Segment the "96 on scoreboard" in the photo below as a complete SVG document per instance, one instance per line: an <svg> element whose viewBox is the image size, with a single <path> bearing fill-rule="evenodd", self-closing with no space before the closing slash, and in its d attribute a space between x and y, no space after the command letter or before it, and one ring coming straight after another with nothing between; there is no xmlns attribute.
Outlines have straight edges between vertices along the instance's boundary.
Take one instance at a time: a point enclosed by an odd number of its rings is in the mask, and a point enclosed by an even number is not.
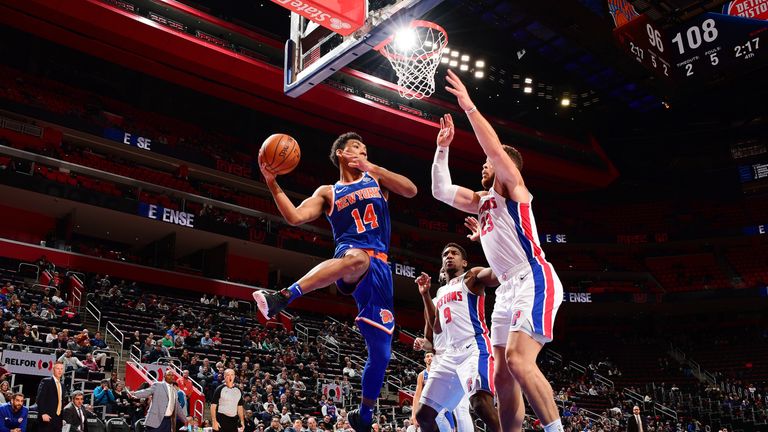
<svg viewBox="0 0 768 432"><path fill-rule="evenodd" d="M619 44L636 60L661 77L676 81L712 80L727 75L744 72L763 66L766 62L768 47L763 47L768 41L768 21L714 13L705 13L688 22L672 28L662 29L643 15L614 30L614 36Z"/></svg>

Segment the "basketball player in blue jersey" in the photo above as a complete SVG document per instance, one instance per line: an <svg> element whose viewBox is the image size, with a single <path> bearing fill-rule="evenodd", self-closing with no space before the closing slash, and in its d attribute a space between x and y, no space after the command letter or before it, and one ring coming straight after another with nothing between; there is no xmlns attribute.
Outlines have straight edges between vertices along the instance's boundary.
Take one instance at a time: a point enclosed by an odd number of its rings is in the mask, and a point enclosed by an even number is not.
<svg viewBox="0 0 768 432"><path fill-rule="evenodd" d="M532 208L532 196L526 186L521 173L523 162L522 157L516 149L502 144L489 122L481 115L458 76L449 69L446 90L455 96L459 105L465 112L486 157L482 172L482 185L484 190L476 191L452 184L448 164L448 150L454 134L453 122L449 114L440 120L441 128L437 138L437 147L432 170L432 193L435 198L463 211L478 215L479 239L488 262L501 283L496 290L496 300L492 316L491 340L494 356L499 362L494 375L501 426L504 431L521 431L524 417L523 393L544 427L544 432L562 432L563 428L551 386L536 364L536 359L542 347L553 339L553 327L556 315L563 298L563 287L553 267L546 259L540 244Z"/></svg>
<svg viewBox="0 0 768 432"><path fill-rule="evenodd" d="M383 384L385 371L391 356L391 346L394 324L392 274L387 262L390 239L390 221L387 201L389 192L409 198L417 195L417 188L411 180L372 163L367 159L367 148L358 134L350 132L339 136L331 146L330 159L339 170L340 179L337 183L320 187L296 208L276 182L275 174L270 171L259 156L261 172L281 214L289 224L294 226L307 223L325 215L331 225L336 246L334 257L316 266L294 284L276 293L257 291L253 295L260 313L267 318L273 318L291 302L303 295L320 288L326 287L335 282L340 292L354 296L359 312L356 321L366 343L369 355L362 375L362 401L358 409L349 412L348 419L355 432L369 432L373 419L373 410Z"/></svg>
<svg viewBox="0 0 768 432"><path fill-rule="evenodd" d="M467 394L473 410L486 423L486 430L493 432L500 431L498 414L494 405L494 386L492 381L494 365L494 360L491 354L491 342L485 319L485 288L498 286L498 281L490 268L475 267L468 270L467 254L463 247L455 243L448 243L442 251L441 286L438 290L435 298L431 299L429 293L430 277L424 272L416 280L425 308L425 336L429 340L431 336L436 355L431 367L428 381L421 396L415 417L423 432L438 432L438 414L444 411L454 412ZM459 422L468 421L468 426L462 425L461 430L473 430L471 417L460 416Z"/></svg>

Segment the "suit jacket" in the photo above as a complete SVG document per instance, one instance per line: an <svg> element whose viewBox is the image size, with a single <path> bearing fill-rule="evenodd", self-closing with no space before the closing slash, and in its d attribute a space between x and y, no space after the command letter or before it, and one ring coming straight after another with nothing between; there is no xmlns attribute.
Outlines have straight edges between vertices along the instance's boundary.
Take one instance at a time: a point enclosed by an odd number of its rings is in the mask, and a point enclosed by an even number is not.
<svg viewBox="0 0 768 432"><path fill-rule="evenodd" d="M37 403L39 415L47 414L52 417L56 417L56 413L57 407L60 402L53 376L42 379L38 387L37 396ZM61 392L63 397L64 388L62 384ZM64 406L63 401L61 401L62 411Z"/></svg>
<svg viewBox="0 0 768 432"><path fill-rule="evenodd" d="M634 415L630 415L627 421L627 432L639 432L639 430L636 419ZM643 431L646 432L648 431L648 427L646 418L641 413L640 417L642 424Z"/></svg>
<svg viewBox="0 0 768 432"><path fill-rule="evenodd" d="M138 398L145 398L152 395L152 400L147 413L145 421L145 426L155 428L159 427L164 417L169 404L168 393L166 389L166 383L164 381L154 383L151 387L134 392L133 395ZM176 406L174 411L176 418L180 420L182 425L186 421L186 417L180 404L178 396L176 393L178 391L175 386L171 386L176 397Z"/></svg>
<svg viewBox="0 0 768 432"><path fill-rule="evenodd" d="M83 419L81 420L78 414L75 406L70 402L62 411L62 420L71 426L71 431L73 432L79 429L85 432L87 432L87 414L84 407L80 406L83 413Z"/></svg>

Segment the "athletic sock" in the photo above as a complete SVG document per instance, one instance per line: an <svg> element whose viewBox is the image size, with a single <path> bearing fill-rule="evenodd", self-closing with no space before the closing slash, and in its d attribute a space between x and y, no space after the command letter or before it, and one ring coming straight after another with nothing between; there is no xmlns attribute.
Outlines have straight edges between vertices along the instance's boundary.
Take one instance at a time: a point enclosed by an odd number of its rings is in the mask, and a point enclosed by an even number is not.
<svg viewBox="0 0 768 432"><path fill-rule="evenodd" d="M289 303L303 295L303 292L300 287L298 283L295 283L283 290L283 295L287 297Z"/></svg>
<svg viewBox="0 0 768 432"><path fill-rule="evenodd" d="M544 432L564 432L564 428L563 427L560 419L558 419L549 424L544 426Z"/></svg>
<svg viewBox="0 0 768 432"><path fill-rule="evenodd" d="M364 422L369 423L373 421L373 407L370 407L362 403L360 404L360 408L359 410L361 418Z"/></svg>

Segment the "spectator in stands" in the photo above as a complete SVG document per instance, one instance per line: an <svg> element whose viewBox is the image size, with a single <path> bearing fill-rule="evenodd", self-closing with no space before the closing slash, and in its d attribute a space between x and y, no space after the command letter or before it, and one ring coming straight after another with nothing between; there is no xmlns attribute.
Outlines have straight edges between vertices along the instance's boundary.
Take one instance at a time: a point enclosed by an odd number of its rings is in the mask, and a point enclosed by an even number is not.
<svg viewBox="0 0 768 432"><path fill-rule="evenodd" d="M188 400L193 391L193 384L191 379L189 376L189 370L184 369L181 377L177 379L177 384L179 388L184 394Z"/></svg>
<svg viewBox="0 0 768 432"><path fill-rule="evenodd" d="M290 423L291 421L291 416L287 406L283 406L281 410L280 422L281 424L285 424L286 422Z"/></svg>
<svg viewBox="0 0 768 432"><path fill-rule="evenodd" d="M54 327L50 327L50 330L46 337L45 341L46 345L50 346L52 342L56 340L58 337L58 330Z"/></svg>
<svg viewBox="0 0 768 432"><path fill-rule="evenodd" d="M94 336L90 341L92 346L98 349L106 349L107 345L103 337L101 332L96 332Z"/></svg>
<svg viewBox="0 0 768 432"><path fill-rule="evenodd" d="M89 353L87 354L86 355L86 359L82 361L82 364L89 370L87 371L95 372L99 372L100 368L99 363L97 363L94 359L93 354Z"/></svg>
<svg viewBox="0 0 768 432"><path fill-rule="evenodd" d="M254 421L254 414L252 410L245 410L244 419L245 423L244 427L243 432L254 432L256 429L256 424Z"/></svg>
<svg viewBox="0 0 768 432"><path fill-rule="evenodd" d="M311 416L307 419L307 428L306 430L310 432L314 432L318 431L318 425L315 417Z"/></svg>
<svg viewBox="0 0 768 432"><path fill-rule="evenodd" d="M207 305L210 304L210 300L208 299L206 294L203 294L203 295L200 300L200 303L203 304Z"/></svg>
<svg viewBox="0 0 768 432"><path fill-rule="evenodd" d="M0 405L0 432L26 432L28 413L28 408L24 406L24 395L21 393L15 393L10 397L9 402Z"/></svg>
<svg viewBox="0 0 768 432"><path fill-rule="evenodd" d="M80 372L87 372L87 369L83 363L75 356L73 354L72 350L67 349L63 355L59 357L58 361L65 365L66 372L73 370Z"/></svg>
<svg viewBox="0 0 768 432"><path fill-rule="evenodd" d="M130 414L131 400L123 382L119 381L115 384L113 392L115 399L115 412L122 416Z"/></svg>
<svg viewBox="0 0 768 432"><path fill-rule="evenodd" d="M0 384L0 399L1 397L0 403L4 403L11 402L13 393L11 389L10 382L8 381L2 381Z"/></svg>
<svg viewBox="0 0 768 432"><path fill-rule="evenodd" d="M284 429L284 432L302 432L306 430L303 427L302 420L300 419L295 419L292 425Z"/></svg>
<svg viewBox="0 0 768 432"><path fill-rule="evenodd" d="M147 363L157 363L157 361L166 356L163 351L163 347L160 343L160 341L156 341L154 346L147 356Z"/></svg>
<svg viewBox="0 0 768 432"><path fill-rule="evenodd" d="M278 416L275 416L271 418L270 425L269 427L265 429L265 432L281 432L283 429L280 423L280 420Z"/></svg>
<svg viewBox="0 0 768 432"><path fill-rule="evenodd" d="M210 335L210 332L205 332L204 336L200 339L200 348L204 350L211 350L213 347L214 343Z"/></svg>
<svg viewBox="0 0 768 432"><path fill-rule="evenodd" d="M105 406L107 414L112 414L117 412L116 396L115 395L111 388L110 380L106 379L103 379L98 387L93 390L94 405Z"/></svg>
<svg viewBox="0 0 768 432"><path fill-rule="evenodd" d="M61 416L63 407L63 390L61 380L65 368L63 363L58 361L53 365L52 376L42 379L39 385L36 398L40 420L38 427L39 432L61 432L62 424L62 420Z"/></svg>
<svg viewBox="0 0 768 432"><path fill-rule="evenodd" d="M221 332L219 332L217 331L214 337L211 338L214 346L219 347L222 343L222 339Z"/></svg>

